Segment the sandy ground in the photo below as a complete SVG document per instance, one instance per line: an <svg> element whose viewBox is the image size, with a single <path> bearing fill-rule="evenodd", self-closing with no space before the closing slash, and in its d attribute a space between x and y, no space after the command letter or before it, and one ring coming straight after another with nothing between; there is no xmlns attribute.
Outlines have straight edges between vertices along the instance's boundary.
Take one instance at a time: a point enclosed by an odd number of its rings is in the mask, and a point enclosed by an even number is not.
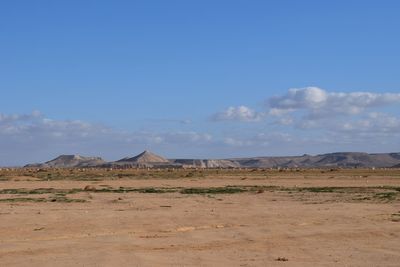
<svg viewBox="0 0 400 267"><path fill-rule="evenodd" d="M400 214L400 200L376 202L350 201L345 197L324 193L298 193L266 191L230 194L190 195L176 193L96 193L88 191L76 193L67 197L87 200L83 203L36 202L0 202L0 266L7 266L400 266L400 223L396 214ZM228 185L333 186L372 186L383 185L400 186L400 177L336 177L307 179L296 175L292 177L260 179L242 178L172 179L86 181L1 181L0 188L81 188L87 185L98 186L105 185L115 188L120 186L133 187L216 187ZM5 195L0 197L26 197L26 195ZM47 197L41 195L33 197Z"/></svg>

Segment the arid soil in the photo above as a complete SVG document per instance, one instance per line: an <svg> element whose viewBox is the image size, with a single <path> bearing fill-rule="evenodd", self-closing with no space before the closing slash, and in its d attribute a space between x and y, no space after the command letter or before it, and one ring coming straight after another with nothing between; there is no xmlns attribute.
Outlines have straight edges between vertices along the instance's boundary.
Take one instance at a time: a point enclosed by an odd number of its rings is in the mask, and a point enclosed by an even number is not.
<svg viewBox="0 0 400 267"><path fill-rule="evenodd" d="M294 171L282 172L267 170L246 171L242 170L218 171L130 171L26 170L0 170L0 266L400 266L400 170L368 170Z"/></svg>

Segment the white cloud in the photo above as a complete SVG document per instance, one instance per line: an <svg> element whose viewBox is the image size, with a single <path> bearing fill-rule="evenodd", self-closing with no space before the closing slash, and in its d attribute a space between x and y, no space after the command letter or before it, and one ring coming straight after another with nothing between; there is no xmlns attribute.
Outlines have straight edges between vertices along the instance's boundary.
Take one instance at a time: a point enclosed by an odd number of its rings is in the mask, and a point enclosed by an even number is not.
<svg viewBox="0 0 400 267"><path fill-rule="evenodd" d="M262 120L263 114L259 113L248 107L244 106L239 106L237 107L230 107L228 108L224 111L218 113L213 116L212 119L216 121L233 121L252 122L258 121Z"/></svg>
<svg viewBox="0 0 400 267"><path fill-rule="evenodd" d="M326 152L342 150L353 151L396 151L400 149L400 93L345 92L330 92L317 87L291 88L284 95L272 97L266 100L267 105L264 113L258 113L248 107L236 108L232 107L214 116L219 120L258 121L265 117L267 124L256 124L251 127L235 132L234 136L225 136L223 141L224 145L234 148L240 147L241 151L257 151L266 147L270 151L291 151L297 149L305 153L321 150Z"/></svg>
<svg viewBox="0 0 400 267"><path fill-rule="evenodd" d="M317 87L309 87L305 88L296 89L298 88L289 89L288 93L284 96L272 97L269 101L270 106L276 110L274 111L281 110L293 110L305 108L310 108L312 109L319 108L325 105L328 99L328 93L321 89Z"/></svg>
<svg viewBox="0 0 400 267"><path fill-rule="evenodd" d="M230 107L223 111L213 115L213 120L218 121L230 121L257 122L266 117L266 115L278 117L285 117L285 119L276 122L285 125L293 124L293 119L288 115L294 114L298 117L302 116L303 120L314 120L326 118L338 117L346 115L352 116L362 114L368 111L374 111L375 109L384 108L393 105L400 105L400 93L383 93L361 92L352 92L348 93L340 92L329 92L323 89L316 87L307 87L303 88L295 88L289 89L285 95L272 97L267 100L267 111L263 112L258 112L247 106ZM306 124L310 124L310 122L302 122Z"/></svg>
<svg viewBox="0 0 400 267"><path fill-rule="evenodd" d="M350 93L336 92L329 92L317 87L307 87L303 88L295 88L289 89L287 93L281 96L272 97L267 100L268 110L264 113L256 112L247 106L231 107L224 111L219 113L214 116L216 120L258 121L267 114L269 118L275 118L271 125L279 125L283 127L294 127L294 129L301 129L307 131L314 129L319 129L331 132L346 131L355 130L367 132L385 132L398 131L398 125L400 118L393 115L386 114L378 111L393 106L398 108L400 105L400 93L348 92Z"/></svg>
<svg viewBox="0 0 400 267"><path fill-rule="evenodd" d="M361 113L368 109L383 107L395 104L400 104L400 93L382 93L360 92L352 92L348 93L338 92L329 92L317 87L308 87L304 88L299 88L289 89L288 93L282 96L271 97L267 102L270 109L270 114L279 116L288 113L300 110L303 110L311 118L319 118L332 117L340 115L356 115Z"/></svg>

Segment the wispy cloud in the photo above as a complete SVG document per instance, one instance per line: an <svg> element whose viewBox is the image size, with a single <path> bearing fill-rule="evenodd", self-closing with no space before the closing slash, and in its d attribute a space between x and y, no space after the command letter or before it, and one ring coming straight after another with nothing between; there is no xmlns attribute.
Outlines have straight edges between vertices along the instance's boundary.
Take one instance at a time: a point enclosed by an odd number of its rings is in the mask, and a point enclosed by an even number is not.
<svg viewBox="0 0 400 267"><path fill-rule="evenodd" d="M224 140L224 144L231 146L238 147L267 147L276 144L284 144L286 145L292 142L294 139L290 134L278 132L269 132L267 133L254 133L250 136L246 136L226 137Z"/></svg>
<svg viewBox="0 0 400 267"><path fill-rule="evenodd" d="M341 131L364 133L362 132L379 133L384 133L395 134L400 136L400 118L383 113L379 113L373 112L374 113L369 113L359 119L348 122L344 122L336 128Z"/></svg>
<svg viewBox="0 0 400 267"><path fill-rule="evenodd" d="M248 107L244 106L240 106L236 107L230 107L225 110L221 112L219 112L213 115L212 118L215 121L234 121L251 122L255 122L260 121L263 117L264 115Z"/></svg>

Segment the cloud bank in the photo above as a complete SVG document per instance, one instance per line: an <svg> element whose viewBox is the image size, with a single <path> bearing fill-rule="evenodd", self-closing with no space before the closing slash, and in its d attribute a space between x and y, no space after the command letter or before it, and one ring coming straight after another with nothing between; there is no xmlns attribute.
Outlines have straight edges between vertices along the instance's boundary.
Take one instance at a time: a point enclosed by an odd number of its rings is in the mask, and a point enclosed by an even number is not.
<svg viewBox="0 0 400 267"><path fill-rule="evenodd" d="M213 115L221 120L228 120L232 122L238 122L248 121L257 122L258 128L253 126L253 133L225 138L225 143L239 148L250 147L256 149L263 146L275 151L284 150L288 147L298 147L308 154L316 145L327 152L344 150L359 151L400 151L400 93L346 92L332 92L316 87L306 87L304 88L294 88L279 96L274 96L264 100L264 109L257 111L249 107L231 107L226 110ZM280 144L280 148L275 146L276 143Z"/></svg>
<svg viewBox="0 0 400 267"><path fill-rule="evenodd" d="M168 157L213 158L252 156L313 154L342 151L387 152L400 152L400 93L344 92L330 92L317 87L305 87L307 88L290 89L284 94L264 100L265 105L259 110L246 106L230 107L211 116L212 120L194 121L184 124L184 130L167 130L161 127L156 130L127 131L79 120L62 120L52 119L37 111L27 114L0 114L0 166L20 165L48 160L60 154L81 154L89 156L101 156L108 160L116 160L125 156L131 156L145 149L149 149Z"/></svg>
<svg viewBox="0 0 400 267"><path fill-rule="evenodd" d="M78 154L102 156L114 160L124 156L133 155L145 149L152 149L166 151L184 147L194 150L212 142L212 135L207 133L200 133L193 131L159 132L136 131L130 132L111 128L103 125L90 123L78 120L55 120L46 117L38 111L35 111L30 114L0 114L0 166L21 165L28 163L43 161L60 154Z"/></svg>
<svg viewBox="0 0 400 267"><path fill-rule="evenodd" d="M384 93L356 92L346 93L328 92L317 87L307 87L305 88L298 88L290 89L285 95L273 97L267 100L267 104L271 109L271 113L282 114L293 112L299 110L303 110L307 112L308 116L315 118L322 118L343 115L357 115L369 109L383 107L395 104L400 104L400 93Z"/></svg>
<svg viewBox="0 0 400 267"><path fill-rule="evenodd" d="M295 88L289 89L287 93L283 95L270 97L264 101L266 110L260 112L246 106L230 107L213 115L214 121L221 121L225 120L234 121L251 121L258 122L266 119L272 116L279 119L282 124L290 124L295 121L291 117L302 115L302 120L315 120L347 116L348 117L359 115L366 115L370 112L391 106L396 106L398 110L400 103L400 93L386 93L354 92L347 93L339 92L329 92L317 87L307 87L303 88ZM375 111L370 114L377 114ZM371 120L375 117L370 116Z"/></svg>

